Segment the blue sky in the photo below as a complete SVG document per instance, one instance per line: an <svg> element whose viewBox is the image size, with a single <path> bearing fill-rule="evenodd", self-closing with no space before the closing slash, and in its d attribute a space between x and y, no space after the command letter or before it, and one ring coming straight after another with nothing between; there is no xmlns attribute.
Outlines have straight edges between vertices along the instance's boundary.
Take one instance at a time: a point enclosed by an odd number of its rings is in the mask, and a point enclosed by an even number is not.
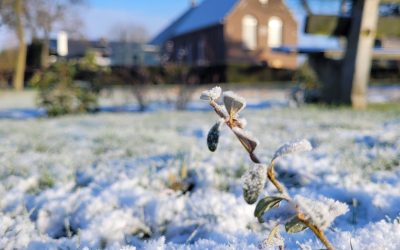
<svg viewBox="0 0 400 250"><path fill-rule="evenodd" d="M82 15L86 25L86 31L88 36L93 38L101 36L108 36L112 30L113 27L118 24L134 24L142 26L147 29L150 35L153 36L163 28L169 24L172 20L176 18L190 6L190 0L90 0L88 9L85 8L85 15Z"/></svg>

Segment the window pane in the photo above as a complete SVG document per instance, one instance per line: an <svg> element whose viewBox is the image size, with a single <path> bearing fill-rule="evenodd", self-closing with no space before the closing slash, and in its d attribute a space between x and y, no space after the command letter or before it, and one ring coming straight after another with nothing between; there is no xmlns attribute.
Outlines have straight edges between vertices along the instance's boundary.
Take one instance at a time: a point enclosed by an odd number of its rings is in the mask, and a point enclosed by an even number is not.
<svg viewBox="0 0 400 250"><path fill-rule="evenodd" d="M283 28L283 24L281 19L278 17L271 17L268 23L268 46L271 47L278 47L282 45Z"/></svg>
<svg viewBox="0 0 400 250"><path fill-rule="evenodd" d="M242 24L242 38L244 46L248 49L249 49L253 50L257 48L257 20L253 16L247 15L243 17Z"/></svg>

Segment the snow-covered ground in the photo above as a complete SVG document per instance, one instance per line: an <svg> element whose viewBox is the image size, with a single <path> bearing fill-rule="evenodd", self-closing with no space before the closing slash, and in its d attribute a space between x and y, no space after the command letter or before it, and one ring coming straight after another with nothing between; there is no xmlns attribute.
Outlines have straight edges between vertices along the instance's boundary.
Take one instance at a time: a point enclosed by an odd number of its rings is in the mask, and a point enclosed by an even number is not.
<svg viewBox="0 0 400 250"><path fill-rule="evenodd" d="M213 112L174 112L156 111L151 113L107 114L72 116L54 119L0 120L0 249L182 249L256 249L272 229L266 224L261 224L253 217L254 205L248 205L242 198L241 174L252 164L239 142L228 129L224 130L217 150L214 154L207 150L206 135L217 118ZM256 153L267 163L281 144L294 139L306 138L312 143L314 151L285 157L277 162L276 168L280 179L288 186L290 194L313 198L321 195L346 203L350 211L336 219L332 227L326 230L327 236L338 249L400 249L400 114L395 112L370 111L356 112L346 109L318 109L314 107L304 107L299 109L277 108L262 110L243 110L242 115L248 119L248 128L261 142ZM296 234L287 234L282 230L287 249L319 249L323 247L309 230ZM194 185L185 193L180 192L179 182L182 166L187 166L187 183ZM274 194L275 190L271 184L266 184L263 194Z"/></svg>

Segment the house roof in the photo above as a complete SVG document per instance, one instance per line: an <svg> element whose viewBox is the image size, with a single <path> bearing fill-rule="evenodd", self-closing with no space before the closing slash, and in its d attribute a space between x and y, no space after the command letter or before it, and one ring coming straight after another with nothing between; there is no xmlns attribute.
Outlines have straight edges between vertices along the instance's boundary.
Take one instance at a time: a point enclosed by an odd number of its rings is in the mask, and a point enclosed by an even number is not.
<svg viewBox="0 0 400 250"><path fill-rule="evenodd" d="M169 39L169 38L191 32L197 30L215 25L223 22L223 21L226 16L240 0L204 0L202 3L195 7L192 7L185 12L177 19L170 25L165 29L150 42L151 44L160 45Z"/></svg>

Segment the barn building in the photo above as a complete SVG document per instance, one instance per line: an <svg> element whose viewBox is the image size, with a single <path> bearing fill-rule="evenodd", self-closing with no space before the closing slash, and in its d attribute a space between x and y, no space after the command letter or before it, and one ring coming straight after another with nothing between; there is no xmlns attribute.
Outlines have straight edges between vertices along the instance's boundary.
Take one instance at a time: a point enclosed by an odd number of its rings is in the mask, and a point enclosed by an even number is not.
<svg viewBox="0 0 400 250"><path fill-rule="evenodd" d="M284 54L272 51L273 47L288 46L297 46L298 32L297 21L285 4L283 0L203 0L199 5L193 3L191 7L155 37L150 43L161 47L162 58L171 62L180 63L194 67L215 67L231 65L267 65L271 68L294 69L297 65L297 56L292 54Z"/></svg>

